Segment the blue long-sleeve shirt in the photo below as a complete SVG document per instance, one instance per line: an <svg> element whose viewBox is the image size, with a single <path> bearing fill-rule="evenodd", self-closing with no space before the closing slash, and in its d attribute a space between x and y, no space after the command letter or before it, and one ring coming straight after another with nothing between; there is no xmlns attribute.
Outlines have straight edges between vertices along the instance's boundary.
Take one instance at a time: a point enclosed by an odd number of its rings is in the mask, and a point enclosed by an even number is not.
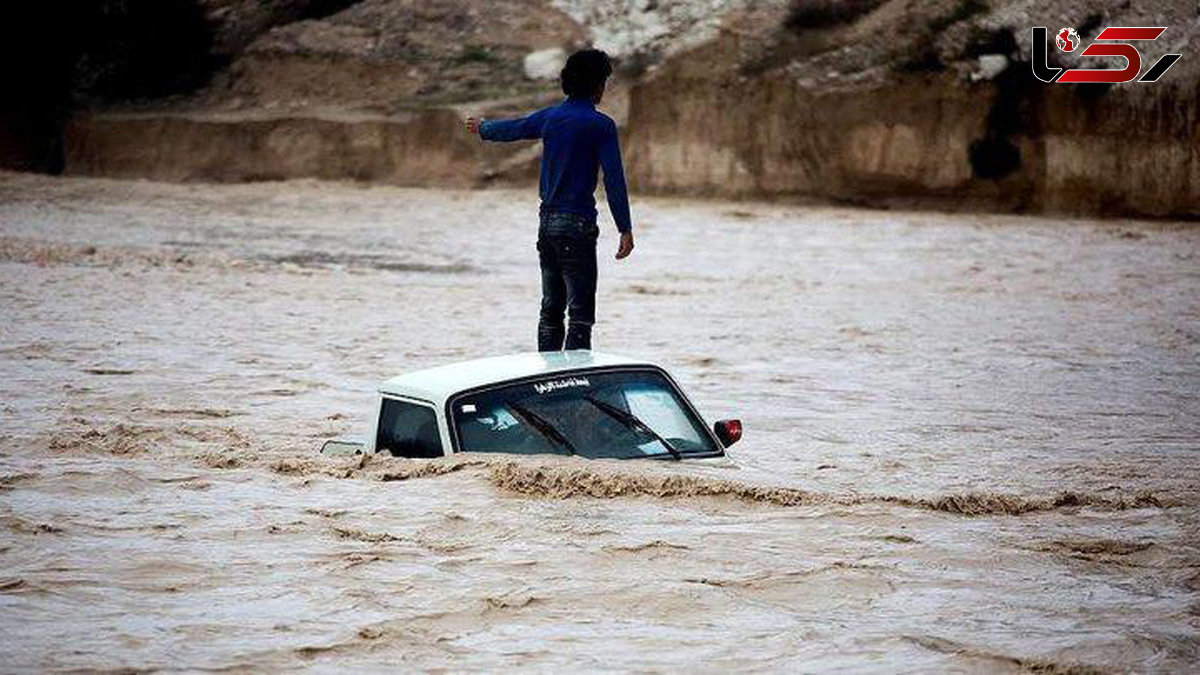
<svg viewBox="0 0 1200 675"><path fill-rule="evenodd" d="M599 168L603 169L605 189L610 210L619 232L631 232L631 222L627 191L615 124L612 119L597 110L591 101L578 98L568 98L560 104L537 111L526 117L510 120L486 120L480 124L479 135L486 141L511 141L540 138L543 143L540 177L541 212L573 212L595 221L597 214L594 196Z"/></svg>

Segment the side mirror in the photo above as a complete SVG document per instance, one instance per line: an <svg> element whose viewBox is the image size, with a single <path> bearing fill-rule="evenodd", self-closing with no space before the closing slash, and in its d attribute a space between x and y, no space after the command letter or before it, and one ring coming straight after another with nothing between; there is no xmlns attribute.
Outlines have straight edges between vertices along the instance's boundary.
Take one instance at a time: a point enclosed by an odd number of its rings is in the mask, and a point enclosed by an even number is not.
<svg viewBox="0 0 1200 675"><path fill-rule="evenodd" d="M738 441L742 436L743 428L741 420L731 419L714 422L713 431L724 447L729 447Z"/></svg>
<svg viewBox="0 0 1200 675"><path fill-rule="evenodd" d="M326 441L319 452L324 455L354 455L363 454L365 443L357 439L339 438Z"/></svg>

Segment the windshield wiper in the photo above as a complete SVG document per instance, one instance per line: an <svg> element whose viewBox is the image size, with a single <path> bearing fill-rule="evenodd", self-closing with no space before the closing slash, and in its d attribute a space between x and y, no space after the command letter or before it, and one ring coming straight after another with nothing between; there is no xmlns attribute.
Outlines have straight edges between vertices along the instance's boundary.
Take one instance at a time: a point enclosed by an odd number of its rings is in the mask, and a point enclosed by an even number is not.
<svg viewBox="0 0 1200 675"><path fill-rule="evenodd" d="M664 446L674 459L681 460L683 455L667 440L632 413L588 395L583 395L584 400L630 429L638 431L651 437Z"/></svg>
<svg viewBox="0 0 1200 675"><path fill-rule="evenodd" d="M568 454L573 456L578 454L573 444L553 425L539 415L519 404L510 402L506 407L553 444L561 447L566 450Z"/></svg>

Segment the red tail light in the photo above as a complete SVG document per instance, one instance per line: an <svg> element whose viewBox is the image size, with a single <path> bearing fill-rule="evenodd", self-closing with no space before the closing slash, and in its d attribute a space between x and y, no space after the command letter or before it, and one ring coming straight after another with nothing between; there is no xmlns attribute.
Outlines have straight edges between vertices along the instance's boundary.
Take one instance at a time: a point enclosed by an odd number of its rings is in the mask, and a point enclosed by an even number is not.
<svg viewBox="0 0 1200 675"><path fill-rule="evenodd" d="M729 420L722 420L715 423L713 428L715 434L725 447L727 447L737 442L742 437L743 427L741 420L731 419Z"/></svg>

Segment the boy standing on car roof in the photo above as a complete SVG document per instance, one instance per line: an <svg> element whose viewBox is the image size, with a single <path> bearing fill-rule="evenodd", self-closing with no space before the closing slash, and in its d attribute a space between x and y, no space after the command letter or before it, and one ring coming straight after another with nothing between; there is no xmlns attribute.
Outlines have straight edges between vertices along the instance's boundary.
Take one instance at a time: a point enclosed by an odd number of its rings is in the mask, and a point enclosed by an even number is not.
<svg viewBox="0 0 1200 675"><path fill-rule="evenodd" d="M598 171L602 167L608 205L621 237L615 259L626 259L634 247L627 193L615 122L595 107L602 99L612 68L608 56L600 50L579 50L569 58L561 72L561 87L567 97L562 103L514 120L481 120L470 116L464 121L467 131L489 141L506 142L527 139L541 139L543 143L540 178L540 223L537 247L541 266L542 298L538 329L538 351L590 349L597 282L596 241L599 233L594 195ZM564 313L570 317L564 332Z"/></svg>

